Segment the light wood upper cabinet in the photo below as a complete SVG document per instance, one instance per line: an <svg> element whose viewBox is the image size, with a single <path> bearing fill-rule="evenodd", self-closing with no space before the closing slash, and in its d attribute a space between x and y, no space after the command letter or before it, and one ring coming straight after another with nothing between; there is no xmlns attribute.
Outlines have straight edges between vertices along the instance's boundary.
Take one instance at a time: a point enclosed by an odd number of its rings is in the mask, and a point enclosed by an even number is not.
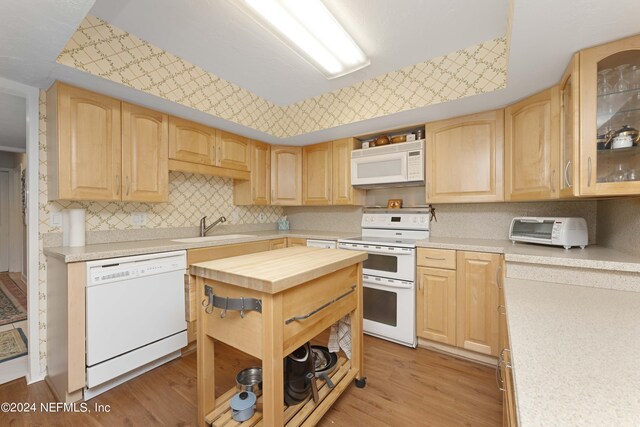
<svg viewBox="0 0 640 427"><path fill-rule="evenodd" d="M168 142L168 116L164 114L138 106L122 102L122 201L137 201L160 202L168 200L168 160L167 156Z"/></svg>
<svg viewBox="0 0 640 427"><path fill-rule="evenodd" d="M364 190L354 188L351 184L351 152L355 147L356 142L354 138L343 138L332 142L332 203L335 205L359 205L363 204L364 194Z"/></svg>
<svg viewBox="0 0 640 427"><path fill-rule="evenodd" d="M514 201L523 200L538 200L553 199L559 196L560 171L559 156L559 113L560 103L558 86L541 92L506 108L505 113L505 199Z"/></svg>
<svg viewBox="0 0 640 427"><path fill-rule="evenodd" d="M304 205L330 205L332 201L332 144L328 142L303 147L302 152L302 189L303 193L302 200Z"/></svg>
<svg viewBox="0 0 640 427"><path fill-rule="evenodd" d="M48 140L49 198L67 200L120 200L122 178L121 173L121 116L120 101L112 98L56 82L47 92Z"/></svg>
<svg viewBox="0 0 640 427"><path fill-rule="evenodd" d="M216 138L215 129L190 121L175 117L169 117L169 158L171 159L193 163L212 166L216 164Z"/></svg>
<svg viewBox="0 0 640 427"><path fill-rule="evenodd" d="M234 180L234 204L239 205L269 205L271 201L271 168L270 145L252 139L250 148L251 162L251 171L249 180Z"/></svg>
<svg viewBox="0 0 640 427"><path fill-rule="evenodd" d="M217 160L216 165L225 168L246 171L250 171L250 139L224 131L218 130L216 135L217 155Z"/></svg>
<svg viewBox="0 0 640 427"><path fill-rule="evenodd" d="M271 146L271 201L272 205L300 205L302 201L302 148L289 146Z"/></svg>
<svg viewBox="0 0 640 427"><path fill-rule="evenodd" d="M457 251L457 346L469 350L494 356L498 356L499 348L498 285L498 279L501 273L501 256L498 254Z"/></svg>
<svg viewBox="0 0 640 427"><path fill-rule="evenodd" d="M497 110L430 123L425 126L426 146L426 198L428 203L485 202L504 201L503 179L504 149L504 110Z"/></svg>
<svg viewBox="0 0 640 427"><path fill-rule="evenodd" d="M579 195L578 173L579 169L579 144L580 140L579 115L579 110L580 106L579 99L579 56L577 53L572 59L563 76L559 86L560 94L560 144L559 159L561 174L559 194L561 198L570 198Z"/></svg>
<svg viewBox="0 0 640 427"><path fill-rule="evenodd" d="M610 132L614 134L626 125L640 130L640 73L633 70L640 68L640 36L635 36L580 51L579 71L580 121L580 194L590 196L640 195L640 144L631 147L608 144L599 148L597 142L598 138Z"/></svg>
<svg viewBox="0 0 640 427"><path fill-rule="evenodd" d="M442 269L418 267L417 272L418 285L417 300L417 336L427 339L451 345L456 345L456 271Z"/></svg>

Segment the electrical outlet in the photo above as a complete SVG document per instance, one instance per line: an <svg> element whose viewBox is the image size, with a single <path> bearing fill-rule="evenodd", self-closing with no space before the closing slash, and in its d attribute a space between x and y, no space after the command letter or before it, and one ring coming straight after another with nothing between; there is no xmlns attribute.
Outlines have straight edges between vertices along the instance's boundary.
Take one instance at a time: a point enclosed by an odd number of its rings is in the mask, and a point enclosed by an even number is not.
<svg viewBox="0 0 640 427"><path fill-rule="evenodd" d="M141 226L146 225L147 220L146 213L144 212L134 212L132 213L131 214L130 221L132 225Z"/></svg>
<svg viewBox="0 0 640 427"><path fill-rule="evenodd" d="M260 213L258 219L260 220L258 221L262 223L266 222L266 215L264 213Z"/></svg>
<svg viewBox="0 0 640 427"><path fill-rule="evenodd" d="M53 212L51 213L50 214L50 218L49 225L52 227L61 227L62 225L62 213L60 212Z"/></svg>

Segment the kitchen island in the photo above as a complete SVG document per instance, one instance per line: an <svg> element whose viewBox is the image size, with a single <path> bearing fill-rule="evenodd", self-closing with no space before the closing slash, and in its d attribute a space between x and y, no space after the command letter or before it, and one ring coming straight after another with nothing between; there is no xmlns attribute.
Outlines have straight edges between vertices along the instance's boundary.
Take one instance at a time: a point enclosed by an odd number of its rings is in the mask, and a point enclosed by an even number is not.
<svg viewBox="0 0 640 427"><path fill-rule="evenodd" d="M214 368L215 364L214 349L216 339L262 360L263 377L262 412L257 412L251 420L251 426L261 418L265 426L280 426L292 419L302 420L306 424L314 425L354 378L360 386L364 386L362 339L362 263L368 256L364 252L302 247L291 247L267 252L245 255L191 265L191 274L197 276L197 295L203 302L198 312L198 425L214 424L217 417L228 416L228 399L235 391L230 391L220 398L216 406ZM344 375L331 390L325 389L322 400L315 404L311 401L290 408L284 409L283 358L346 315L351 315L352 358L342 366Z"/></svg>

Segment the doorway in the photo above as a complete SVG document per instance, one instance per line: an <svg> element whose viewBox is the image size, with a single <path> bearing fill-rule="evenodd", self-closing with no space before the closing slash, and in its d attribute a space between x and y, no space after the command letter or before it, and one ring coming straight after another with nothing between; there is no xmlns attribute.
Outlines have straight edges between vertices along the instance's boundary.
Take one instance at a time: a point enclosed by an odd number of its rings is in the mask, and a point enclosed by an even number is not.
<svg viewBox="0 0 640 427"><path fill-rule="evenodd" d="M38 174L39 152L38 138L39 114L39 89L5 79L0 77L0 383L23 377L30 383L42 380L44 375L40 366L39 345L38 290L39 286L38 215Z"/></svg>
<svg viewBox="0 0 640 427"><path fill-rule="evenodd" d="M0 151L0 384L26 376L28 368L28 329L27 286L23 279L24 237L26 233L26 222L24 216L22 172L26 169L26 154L21 152ZM12 122L15 118L5 116L12 114L26 116L25 104L23 99L0 93L0 122L4 126L0 131L0 139L11 148L17 150L26 150L26 141L20 143L19 138L26 139L25 129L19 130L9 128L21 125L19 121ZM26 121L22 119L22 127L26 127Z"/></svg>

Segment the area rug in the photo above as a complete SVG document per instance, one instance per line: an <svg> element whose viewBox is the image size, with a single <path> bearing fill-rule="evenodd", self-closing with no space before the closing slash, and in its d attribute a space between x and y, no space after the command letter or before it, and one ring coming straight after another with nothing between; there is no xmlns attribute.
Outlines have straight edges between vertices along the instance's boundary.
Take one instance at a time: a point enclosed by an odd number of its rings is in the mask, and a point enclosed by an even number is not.
<svg viewBox="0 0 640 427"><path fill-rule="evenodd" d="M7 273L0 273L0 326L20 321L27 319L27 300L26 295L14 281L10 277Z"/></svg>
<svg viewBox="0 0 640 427"><path fill-rule="evenodd" d="M23 356L27 354L27 339L21 328L17 328L2 332L0 332L0 363Z"/></svg>

